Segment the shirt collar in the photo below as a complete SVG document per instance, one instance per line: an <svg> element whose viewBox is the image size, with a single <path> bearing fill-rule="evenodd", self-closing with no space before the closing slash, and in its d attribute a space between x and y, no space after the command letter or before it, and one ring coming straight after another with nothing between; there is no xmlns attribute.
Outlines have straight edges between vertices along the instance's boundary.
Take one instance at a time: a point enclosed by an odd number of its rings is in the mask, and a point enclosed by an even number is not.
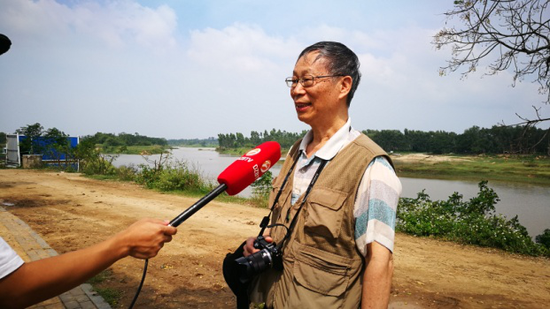
<svg viewBox="0 0 550 309"><path fill-rule="evenodd" d="M317 157L324 160L329 160L333 159L336 155L345 145L348 138L347 138L351 131L351 117L349 117L347 122L322 146L322 148L317 151L311 159L313 159L313 157ZM312 139L314 133L310 130L304 137L300 145L299 149L303 151L302 153L305 154L305 150L308 144Z"/></svg>

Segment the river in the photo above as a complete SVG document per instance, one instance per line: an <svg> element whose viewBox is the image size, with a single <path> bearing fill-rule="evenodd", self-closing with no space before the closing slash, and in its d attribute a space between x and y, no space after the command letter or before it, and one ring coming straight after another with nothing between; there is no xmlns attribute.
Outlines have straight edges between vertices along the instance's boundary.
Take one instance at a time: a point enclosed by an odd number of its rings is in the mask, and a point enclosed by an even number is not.
<svg viewBox="0 0 550 309"><path fill-rule="evenodd" d="M491 183L487 184L496 191L500 199L496 206L496 212L510 218L518 214L519 222L526 227L532 237L543 233L544 229L550 228L550 188L525 184ZM424 190L433 200L442 200L446 199L455 192L462 194L465 201L478 194L478 183L469 181L457 181L409 178L400 177L403 186L402 197L416 197L418 192ZM196 170L205 178L214 181L220 173L237 158L233 156L220 154L212 148L190 148L182 147L172 150L172 160L186 162L190 168ZM139 155L121 155L112 163L116 166L146 164L145 159ZM271 170L274 176L278 174L281 164L276 164ZM248 197L252 193L248 187L239 196ZM158 160L159 156L149 156L149 160Z"/></svg>

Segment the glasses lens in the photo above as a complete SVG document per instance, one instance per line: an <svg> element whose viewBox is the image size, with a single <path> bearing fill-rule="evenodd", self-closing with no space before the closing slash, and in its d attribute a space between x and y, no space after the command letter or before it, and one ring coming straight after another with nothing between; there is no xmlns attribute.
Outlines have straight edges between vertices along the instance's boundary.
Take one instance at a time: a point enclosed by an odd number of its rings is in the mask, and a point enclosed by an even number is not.
<svg viewBox="0 0 550 309"><path fill-rule="evenodd" d="M310 75L306 76L305 76L301 79L301 83L303 87L310 87L314 85L314 77Z"/></svg>
<svg viewBox="0 0 550 309"><path fill-rule="evenodd" d="M297 81L298 80L294 80L290 77L289 77L285 79L285 81L288 87L292 87L296 85Z"/></svg>

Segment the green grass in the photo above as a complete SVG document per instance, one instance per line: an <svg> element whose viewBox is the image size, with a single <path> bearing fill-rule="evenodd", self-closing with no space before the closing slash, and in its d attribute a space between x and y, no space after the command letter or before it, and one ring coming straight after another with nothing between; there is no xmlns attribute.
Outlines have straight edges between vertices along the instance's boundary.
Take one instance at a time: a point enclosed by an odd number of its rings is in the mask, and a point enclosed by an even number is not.
<svg viewBox="0 0 550 309"><path fill-rule="evenodd" d="M101 287L104 282L112 280L114 276L111 269L108 269L95 276L88 280L87 283L91 284L94 290L111 306L116 306L119 302L122 296L122 291L111 288L105 288Z"/></svg>
<svg viewBox="0 0 550 309"><path fill-rule="evenodd" d="M219 147L215 149L218 153L223 154L230 155L241 156L243 155L250 150L254 148L253 147L247 148L242 147L240 148L227 148Z"/></svg>
<svg viewBox="0 0 550 309"><path fill-rule="evenodd" d="M123 154L141 154L145 153L152 154L159 154L168 150L172 148L169 146L152 145L150 146L127 146L125 152L124 150Z"/></svg>
<svg viewBox="0 0 550 309"><path fill-rule="evenodd" d="M408 162L400 161L398 156L394 160L398 176L416 178L426 178L456 180L469 180L478 181L483 180L533 184L545 186L550 186L550 157L534 156L453 156L453 161L431 162L424 161L416 162Z"/></svg>
<svg viewBox="0 0 550 309"><path fill-rule="evenodd" d="M94 289L98 294L102 296L105 301L111 306L113 307L117 305L122 297L122 291L111 288L94 288Z"/></svg>
<svg viewBox="0 0 550 309"><path fill-rule="evenodd" d="M99 145L102 149L102 153L133 154L149 154L147 155L155 154L159 154L171 149L171 146L154 145L144 146L126 146L120 147L110 146L112 147Z"/></svg>

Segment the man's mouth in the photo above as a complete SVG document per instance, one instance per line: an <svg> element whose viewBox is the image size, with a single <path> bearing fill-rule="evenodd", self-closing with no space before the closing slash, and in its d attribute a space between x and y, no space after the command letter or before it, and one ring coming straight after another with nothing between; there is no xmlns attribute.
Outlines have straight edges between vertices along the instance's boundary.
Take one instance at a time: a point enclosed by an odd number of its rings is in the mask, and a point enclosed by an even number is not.
<svg viewBox="0 0 550 309"><path fill-rule="evenodd" d="M312 103L295 103L295 106L298 111L306 108L312 105L310 104Z"/></svg>

